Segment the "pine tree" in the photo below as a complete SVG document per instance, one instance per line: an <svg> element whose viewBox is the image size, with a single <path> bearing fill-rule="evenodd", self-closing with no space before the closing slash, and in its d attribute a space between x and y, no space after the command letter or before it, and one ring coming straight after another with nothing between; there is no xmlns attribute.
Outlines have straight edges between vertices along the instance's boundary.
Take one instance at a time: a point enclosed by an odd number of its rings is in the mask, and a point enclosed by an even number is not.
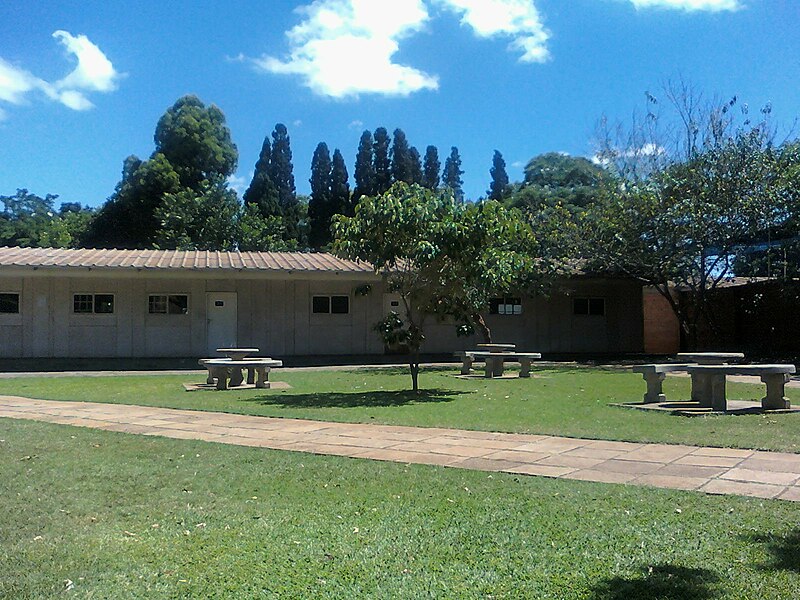
<svg viewBox="0 0 800 600"><path fill-rule="evenodd" d="M259 157L256 163L253 177L249 186L243 195L245 206L254 205L262 217L281 216L282 212L278 200L278 192L270 177L271 148L269 138L265 137Z"/></svg>
<svg viewBox="0 0 800 600"><path fill-rule="evenodd" d="M309 232L309 243L312 248L318 249L330 242L330 220L333 209L331 194L331 169L332 165L328 147L324 142L320 142L316 148L312 157L310 182L311 190L308 206Z"/></svg>
<svg viewBox="0 0 800 600"><path fill-rule="evenodd" d="M500 152L495 149L493 157L493 165L490 170L491 180L490 187L487 194L490 199L500 201L506 198L510 194L509 179L506 170L506 164Z"/></svg>
<svg viewBox="0 0 800 600"><path fill-rule="evenodd" d="M355 186L353 194L354 201L357 202L363 196L375 196L375 191L374 150L373 138L370 131L365 130L362 134L359 144L356 158L354 174Z"/></svg>
<svg viewBox="0 0 800 600"><path fill-rule="evenodd" d="M374 195L381 195L387 191L391 186L392 180L391 164L389 154L390 139L387 130L382 127L375 129L373 146L374 152L373 157L374 183Z"/></svg>
<svg viewBox="0 0 800 600"><path fill-rule="evenodd" d="M457 147L451 147L451 155L446 159L442 176L444 186L450 188L458 201L463 201L464 196L462 187L464 183L460 176L464 173L461 169L461 159Z"/></svg>
<svg viewBox="0 0 800 600"><path fill-rule="evenodd" d="M278 192L278 203L281 209L284 225L284 237L285 241L298 240L299 236L299 222L300 214L293 173L292 156L287 128L283 124L277 123L272 134L273 138L271 160L269 169L270 177Z"/></svg>
<svg viewBox="0 0 800 600"><path fill-rule="evenodd" d="M438 155L438 151L436 147L432 145L428 145L426 151L424 161L422 185L427 188L434 190L439 187L440 179L440 175L439 174L441 166Z"/></svg>
<svg viewBox="0 0 800 600"><path fill-rule="evenodd" d="M423 175L421 157L419 152L416 147L412 146L409 150L409 160L411 183L422 185Z"/></svg>
<svg viewBox="0 0 800 600"><path fill-rule="evenodd" d="M398 128L393 131L393 141L390 153L391 170L393 181L398 182L412 183L411 162L410 150L405 133Z"/></svg>
<svg viewBox="0 0 800 600"><path fill-rule="evenodd" d="M348 216L353 216L354 210L353 199L351 198L348 180L348 174L344 159L339 149L334 149L331 174L331 186L330 190L331 198L331 204L333 208L333 214L342 214Z"/></svg>

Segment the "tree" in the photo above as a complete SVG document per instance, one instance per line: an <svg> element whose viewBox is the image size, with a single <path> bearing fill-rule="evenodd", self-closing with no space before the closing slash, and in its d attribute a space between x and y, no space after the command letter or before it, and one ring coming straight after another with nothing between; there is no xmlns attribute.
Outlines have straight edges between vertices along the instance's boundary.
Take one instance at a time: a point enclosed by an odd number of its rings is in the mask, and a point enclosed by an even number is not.
<svg viewBox="0 0 800 600"><path fill-rule="evenodd" d="M284 225L284 240L299 240L299 222L300 218L294 178L289 134L285 125L277 123L273 132L272 154L269 168L270 178L278 191L278 203L280 207Z"/></svg>
<svg viewBox="0 0 800 600"><path fill-rule="evenodd" d="M412 146L409 150L410 178L412 183L419 185L422 185L423 177L421 158L420 154L416 147Z"/></svg>
<svg viewBox="0 0 800 600"><path fill-rule="evenodd" d="M440 178L439 174L441 166L438 155L438 151L436 147L430 144L426 149L424 160L422 186L432 190L439 188Z"/></svg>
<svg viewBox="0 0 800 600"><path fill-rule="evenodd" d="M445 162L442 178L442 182L444 186L452 190L454 196L459 202L463 201L464 197L462 186L463 186L463 181L460 176L464 173L461 169L461 159L457 147L451 147L451 152Z"/></svg>
<svg viewBox="0 0 800 600"><path fill-rule="evenodd" d="M155 152L163 155L179 175L182 187L198 190L202 181L211 179L216 176L228 177L235 171L238 159L238 150L231 140L230 131L226 125L224 115L220 109L213 105L207 107L195 96L189 95L181 98L159 119L154 136L156 148Z"/></svg>
<svg viewBox="0 0 800 600"><path fill-rule="evenodd" d="M354 212L354 207L350 192L347 169L342 155L338 148L334 150L332 163L330 191L333 210L333 214L340 214L348 216L353 216ZM327 231L330 231L330 223Z"/></svg>
<svg viewBox="0 0 800 600"><path fill-rule="evenodd" d="M354 174L355 188L353 192L354 201L357 203L362 196L375 196L374 146L372 134L366 129L362 134L359 144L356 158Z"/></svg>
<svg viewBox="0 0 800 600"><path fill-rule="evenodd" d="M283 239L283 223L281 217L275 215L264 217L255 204L242 206L238 217L236 234L237 242L237 248L242 251L284 251L292 249Z"/></svg>
<svg viewBox="0 0 800 600"><path fill-rule="evenodd" d="M595 202L608 186L613 184L614 179L606 169L582 157L573 157L562 153L550 152L533 157L525 167L525 177L521 186L512 192L508 200L509 204L531 213L547 210L557 205L562 205L573 213L579 213Z"/></svg>
<svg viewBox="0 0 800 600"><path fill-rule="evenodd" d="M468 204L456 201L451 190L435 192L418 186L398 182L384 196L362 198L353 217L336 217L334 221L335 240L333 250L338 256L370 263L376 272L386 274L388 291L400 295L402 313L391 313L375 327L385 342L405 344L409 350L409 363L414 391L418 391L419 355L425 336L425 324L432 318L453 318L460 334L470 334L477 328L490 340L490 333L480 313L487 308L491 295L533 288L541 283L552 261L543 257L532 230L518 211L511 211L495 202Z"/></svg>
<svg viewBox="0 0 800 600"><path fill-rule="evenodd" d="M80 203L63 203L59 212L54 207L54 202L59 196L48 194L43 198L31 193L26 189L18 189L13 196L0 196L3 207L0 217L0 246L42 247L75 247L92 214L90 209L81 207Z"/></svg>
<svg viewBox="0 0 800 600"><path fill-rule="evenodd" d="M253 177L249 186L243 195L244 205L248 207L252 205L256 207L262 217L267 218L275 216L281 217L282 213L278 197L278 191L270 176L271 147L268 135L264 140L255 168Z"/></svg>
<svg viewBox="0 0 800 600"><path fill-rule="evenodd" d="M334 212L331 190L331 171L332 165L329 151L327 145L321 141L316 148L312 157L310 182L311 188L311 194L308 207L309 229L309 243L312 248L318 249L327 245L330 241L330 220Z"/></svg>
<svg viewBox="0 0 800 600"><path fill-rule="evenodd" d="M487 192L488 198L499 201L503 200L510 194L509 179L506 170L506 164L500 152L495 149L493 157L492 166L490 170L491 180L490 187Z"/></svg>
<svg viewBox="0 0 800 600"><path fill-rule="evenodd" d="M379 195L384 193L391 187L392 179L391 162L389 156L389 151L390 139L387 131L384 127L380 127L375 130L374 137L373 150L374 194Z"/></svg>
<svg viewBox="0 0 800 600"><path fill-rule="evenodd" d="M393 181L398 182L413 183L411 157L409 145L405 133L398 128L393 131L393 141L390 153L391 171Z"/></svg>
<svg viewBox="0 0 800 600"><path fill-rule="evenodd" d="M704 105L685 87L667 89L682 128L673 129L677 134L642 139L637 131L630 136L648 143L648 151L606 149L603 154L619 173L620 181L616 189L602 197L585 216L583 235L587 268L622 273L655 287L672 306L690 348L712 343L720 327L711 299L719 284L732 275L735 257L761 233L782 223L787 213L780 169L777 164L780 154L774 147L772 130L767 121L768 110L759 123L753 123L744 110L742 118L737 118L733 110L737 100ZM644 132L650 135L656 130L651 117ZM679 303L675 289L683 291ZM710 339L702 339L703 332L710 333Z"/></svg>

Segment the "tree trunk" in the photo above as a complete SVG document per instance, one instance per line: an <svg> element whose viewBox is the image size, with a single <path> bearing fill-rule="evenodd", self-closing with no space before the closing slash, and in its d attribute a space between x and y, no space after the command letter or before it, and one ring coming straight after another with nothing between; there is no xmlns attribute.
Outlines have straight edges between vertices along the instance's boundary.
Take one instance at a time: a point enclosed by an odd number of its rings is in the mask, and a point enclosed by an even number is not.
<svg viewBox="0 0 800 600"><path fill-rule="evenodd" d="M409 363L412 380L412 389L415 393L419 393L419 388L418 379L420 367L419 355L419 351L415 350L410 353L409 358Z"/></svg>
<svg viewBox="0 0 800 600"><path fill-rule="evenodd" d="M483 338L483 342L488 344L492 342L491 336L491 332L480 313L475 313L472 317L474 323L477 327L479 331Z"/></svg>

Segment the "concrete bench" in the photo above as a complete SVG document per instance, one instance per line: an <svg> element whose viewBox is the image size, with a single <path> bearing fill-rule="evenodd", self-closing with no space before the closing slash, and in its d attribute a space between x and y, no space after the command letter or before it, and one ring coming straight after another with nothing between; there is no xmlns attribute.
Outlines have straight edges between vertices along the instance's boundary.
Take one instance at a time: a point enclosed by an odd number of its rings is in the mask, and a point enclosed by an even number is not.
<svg viewBox="0 0 800 600"><path fill-rule="evenodd" d="M647 386L647 390L643 398L643 403L651 403L666 402L666 397L663 391L663 382L667 374L673 372L685 372L690 365L689 363L669 363L665 364L654 364L638 365L633 367L633 372L642 374Z"/></svg>
<svg viewBox="0 0 800 600"><path fill-rule="evenodd" d="M473 362L482 360L485 364L485 378L498 377L503 375L505 362L518 362L520 365L520 370L519 377L525 378L530 377L530 372L531 362L541 358L541 353L532 353L485 351L461 351L453 354L462 360L461 375L468 375L471 371Z"/></svg>
<svg viewBox="0 0 800 600"><path fill-rule="evenodd" d="M766 395L761 401L762 409L790 409L790 400L785 397L785 385L789 378L796 370L794 364L763 364L761 365L689 365L686 370L692 375L692 399L699 401L700 405L711 408L716 411L723 411L727 410L726 385L726 375L740 375L759 376L762 382L766 384Z"/></svg>
<svg viewBox="0 0 800 600"><path fill-rule="evenodd" d="M258 388L269 388L269 372L272 367L282 367L282 361L269 358L246 358L241 360L223 359L200 359L209 372L207 383L216 383L217 390L223 390L241 385L243 381L242 369L248 369L247 384L254 384Z"/></svg>

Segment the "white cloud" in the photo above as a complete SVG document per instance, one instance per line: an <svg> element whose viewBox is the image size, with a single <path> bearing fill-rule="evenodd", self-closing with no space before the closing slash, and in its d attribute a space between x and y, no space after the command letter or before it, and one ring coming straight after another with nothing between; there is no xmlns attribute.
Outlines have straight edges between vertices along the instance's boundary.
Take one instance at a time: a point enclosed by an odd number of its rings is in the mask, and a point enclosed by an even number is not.
<svg viewBox="0 0 800 600"><path fill-rule="evenodd" d="M637 9L642 8L655 8L676 9L688 11L707 11L714 12L739 10L742 6L740 0L630 0Z"/></svg>
<svg viewBox="0 0 800 600"><path fill-rule="evenodd" d="M227 180L230 188L237 192L238 196L242 196L246 190L249 184L247 178L233 174L228 177Z"/></svg>
<svg viewBox="0 0 800 600"><path fill-rule="evenodd" d="M386 2L371 0L318 0L297 10L306 19L286 33L290 43L290 54L285 61L266 55L252 61L260 68L268 72L299 75L304 78L305 84L318 94L339 98L366 93L376 93L390 95L405 95L425 89L435 89L439 86L437 78L412 67L393 62L401 40L422 29L429 17L428 12L421 0L393 0Z"/></svg>
<svg viewBox="0 0 800 600"><path fill-rule="evenodd" d="M364 122L360 120L357 119L352 121L348 124L348 129L357 130L363 129L364 125Z"/></svg>
<svg viewBox="0 0 800 600"><path fill-rule="evenodd" d="M462 14L462 23L470 26L477 36L486 38L500 36L513 37L510 48L522 52L521 62L544 62L549 59L550 55L546 45L550 35L544 27L540 14L532 0L438 0L438 2L453 10Z"/></svg>
<svg viewBox="0 0 800 600"><path fill-rule="evenodd" d="M23 104L29 93L38 90L47 97L77 111L88 110L94 106L84 92L111 92L117 88L117 81L121 76L101 50L84 35L73 36L68 32L59 30L53 33L53 37L63 44L69 53L76 57L78 64L67 76L55 82L51 83L36 77L27 71L14 66L0 58L0 100L13 104Z"/></svg>

